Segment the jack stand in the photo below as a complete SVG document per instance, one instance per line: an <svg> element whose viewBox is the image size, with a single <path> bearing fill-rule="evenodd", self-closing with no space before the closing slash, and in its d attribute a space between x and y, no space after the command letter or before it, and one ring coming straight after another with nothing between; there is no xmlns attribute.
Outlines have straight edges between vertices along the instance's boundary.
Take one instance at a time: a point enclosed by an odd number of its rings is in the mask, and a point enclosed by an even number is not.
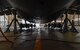
<svg viewBox="0 0 80 50"><path fill-rule="evenodd" d="M67 13L66 11L66 16L65 17L63 25L62 23L63 30L61 31L66 32L68 31L68 18Z"/></svg>
<svg viewBox="0 0 80 50"><path fill-rule="evenodd" d="M73 24L74 20L72 23L69 18L68 20L68 16L66 12L66 16L63 24L62 25L63 29L61 30L64 32L68 32L69 31L68 22L69 22L72 28L71 27L72 31L73 33L74 31L78 33L78 32L74 26L74 22Z"/></svg>
<svg viewBox="0 0 80 50"><path fill-rule="evenodd" d="M14 13L14 18L8 26L7 30L5 32L11 31L9 29L13 22L14 22L14 33L17 33L17 26L16 21L18 24L20 28L20 25L17 19L16 18L16 11L14 9L13 15Z"/></svg>
<svg viewBox="0 0 80 50"><path fill-rule="evenodd" d="M79 33L78 32L74 26L74 20L72 20L72 25L70 30L73 32Z"/></svg>
<svg viewBox="0 0 80 50"><path fill-rule="evenodd" d="M13 23L15 19L14 18L8 26L7 30L4 32L7 32L11 30L9 29L12 24ZM17 19L16 20L16 21L18 24L20 28L20 25Z"/></svg>
<svg viewBox="0 0 80 50"><path fill-rule="evenodd" d="M16 10L13 11L14 17L14 32L16 35L17 31L17 26L16 21L17 23L16 16Z"/></svg>

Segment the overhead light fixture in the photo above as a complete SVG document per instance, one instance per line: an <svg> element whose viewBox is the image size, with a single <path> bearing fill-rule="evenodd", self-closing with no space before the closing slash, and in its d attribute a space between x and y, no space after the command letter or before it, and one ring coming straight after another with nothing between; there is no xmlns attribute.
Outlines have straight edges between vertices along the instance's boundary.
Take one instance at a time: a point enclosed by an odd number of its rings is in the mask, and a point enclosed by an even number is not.
<svg viewBox="0 0 80 50"><path fill-rule="evenodd" d="M5 9L2 11L7 11L9 9Z"/></svg>
<svg viewBox="0 0 80 50"><path fill-rule="evenodd" d="M13 9L15 8L10 8Z"/></svg>

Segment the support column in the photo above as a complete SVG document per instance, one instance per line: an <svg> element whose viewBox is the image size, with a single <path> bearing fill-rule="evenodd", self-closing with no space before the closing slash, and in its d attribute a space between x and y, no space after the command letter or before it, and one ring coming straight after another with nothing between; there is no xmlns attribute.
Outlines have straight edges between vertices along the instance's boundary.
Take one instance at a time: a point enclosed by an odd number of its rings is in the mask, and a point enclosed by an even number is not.
<svg viewBox="0 0 80 50"><path fill-rule="evenodd" d="M61 16L61 23L62 25L62 20L63 20Z"/></svg>
<svg viewBox="0 0 80 50"><path fill-rule="evenodd" d="M74 11L73 17L73 21L75 26L74 18L75 20L75 15L76 15Z"/></svg>
<svg viewBox="0 0 80 50"><path fill-rule="evenodd" d="M7 14L4 14L4 27L5 25L5 20L6 16L5 15Z"/></svg>
<svg viewBox="0 0 80 50"><path fill-rule="evenodd" d="M79 13L78 15L78 27L79 25Z"/></svg>

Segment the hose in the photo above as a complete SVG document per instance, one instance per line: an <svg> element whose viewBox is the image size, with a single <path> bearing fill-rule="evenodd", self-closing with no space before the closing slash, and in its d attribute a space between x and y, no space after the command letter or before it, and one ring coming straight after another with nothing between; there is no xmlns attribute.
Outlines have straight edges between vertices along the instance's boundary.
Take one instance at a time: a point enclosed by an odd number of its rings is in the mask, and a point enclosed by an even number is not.
<svg viewBox="0 0 80 50"><path fill-rule="evenodd" d="M1 28L0 27L0 31L4 38L9 42L13 44L13 42L8 39L4 34Z"/></svg>

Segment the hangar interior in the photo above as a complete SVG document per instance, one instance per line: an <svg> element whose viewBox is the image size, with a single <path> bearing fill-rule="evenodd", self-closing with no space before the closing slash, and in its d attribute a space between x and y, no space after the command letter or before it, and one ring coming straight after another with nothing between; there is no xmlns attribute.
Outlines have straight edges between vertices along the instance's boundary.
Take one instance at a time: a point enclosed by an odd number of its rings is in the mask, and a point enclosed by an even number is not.
<svg viewBox="0 0 80 50"><path fill-rule="evenodd" d="M80 50L80 1L78 0L68 0L64 1L64 0L61 1L57 0L51 0L49 1L50 0L45 1L47 0L37 0L39 1L35 0L34 1L32 0L14 0L16 1L12 0L0 0L0 50ZM31 5L28 5L29 4Z"/></svg>

